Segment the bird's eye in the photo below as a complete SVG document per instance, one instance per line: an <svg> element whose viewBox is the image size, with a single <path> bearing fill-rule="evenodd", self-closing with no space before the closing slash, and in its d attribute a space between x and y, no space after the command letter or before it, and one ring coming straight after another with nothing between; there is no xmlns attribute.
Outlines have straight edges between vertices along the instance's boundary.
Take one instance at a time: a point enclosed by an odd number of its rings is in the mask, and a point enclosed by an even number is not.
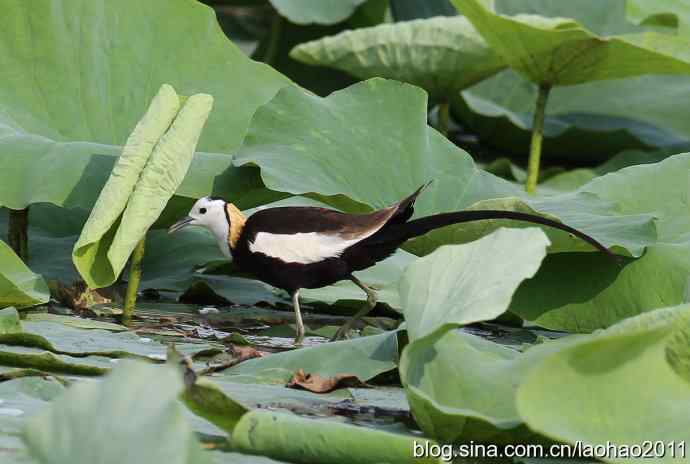
<svg viewBox="0 0 690 464"><path fill-rule="evenodd" d="M201 214L205 214L207 211L207 209L205 208L200 208L199 213Z"/></svg>

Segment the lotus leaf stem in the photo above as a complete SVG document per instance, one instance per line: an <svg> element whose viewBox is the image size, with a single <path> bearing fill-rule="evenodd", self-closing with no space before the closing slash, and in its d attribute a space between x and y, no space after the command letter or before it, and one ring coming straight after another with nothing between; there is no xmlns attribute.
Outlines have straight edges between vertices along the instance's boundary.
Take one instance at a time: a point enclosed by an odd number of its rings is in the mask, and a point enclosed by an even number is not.
<svg viewBox="0 0 690 464"><path fill-rule="evenodd" d="M24 262L27 262L29 257L28 248L28 208L24 209L18 210L9 209L8 242L9 245Z"/></svg>
<svg viewBox="0 0 690 464"><path fill-rule="evenodd" d="M283 27L283 17L278 13L276 11L272 20L269 34L268 41L262 61L267 64L274 65L278 54L278 49Z"/></svg>
<svg viewBox="0 0 690 464"><path fill-rule="evenodd" d="M438 131L442 133L447 138L449 128L450 114L450 110L448 101L444 101L438 105Z"/></svg>
<svg viewBox="0 0 690 464"><path fill-rule="evenodd" d="M528 165L528 172L526 184L526 191L529 193L535 193L540 171L540 161L542 148L543 132L546 106L551 87L551 85L540 85L537 99L533 122L531 144Z"/></svg>
<svg viewBox="0 0 690 464"><path fill-rule="evenodd" d="M136 246L131 256L128 282L123 309L122 318L122 323L126 325L130 323L135 309L138 291L141 279L142 271L142 265L145 249L145 237L143 237Z"/></svg>

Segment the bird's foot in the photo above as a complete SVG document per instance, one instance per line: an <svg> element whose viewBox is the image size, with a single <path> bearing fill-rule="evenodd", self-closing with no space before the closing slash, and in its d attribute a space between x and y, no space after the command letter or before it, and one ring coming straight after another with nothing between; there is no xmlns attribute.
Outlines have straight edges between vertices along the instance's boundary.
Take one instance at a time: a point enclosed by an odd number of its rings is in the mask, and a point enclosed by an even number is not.
<svg viewBox="0 0 690 464"><path fill-rule="evenodd" d="M343 340L351 338L352 333L352 329L351 325L346 323L338 329L334 336L332 337L330 341L334 341Z"/></svg>

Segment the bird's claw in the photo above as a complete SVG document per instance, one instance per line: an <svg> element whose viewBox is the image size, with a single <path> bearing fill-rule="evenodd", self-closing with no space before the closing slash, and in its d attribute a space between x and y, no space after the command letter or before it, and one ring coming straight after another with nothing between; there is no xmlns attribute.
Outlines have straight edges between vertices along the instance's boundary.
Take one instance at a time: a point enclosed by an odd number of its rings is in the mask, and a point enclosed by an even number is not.
<svg viewBox="0 0 690 464"><path fill-rule="evenodd" d="M330 341L335 341L349 339L351 338L351 333L352 329L351 328L346 326L342 326L337 330L335 334L331 339Z"/></svg>

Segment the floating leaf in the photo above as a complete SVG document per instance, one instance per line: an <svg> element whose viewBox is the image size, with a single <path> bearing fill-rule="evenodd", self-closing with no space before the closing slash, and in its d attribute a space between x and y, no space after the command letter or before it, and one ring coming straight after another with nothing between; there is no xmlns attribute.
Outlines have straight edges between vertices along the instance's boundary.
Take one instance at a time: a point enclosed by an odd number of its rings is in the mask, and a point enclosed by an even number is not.
<svg viewBox="0 0 690 464"><path fill-rule="evenodd" d="M120 463L124 460L131 463L146 463L161 462L185 464L207 462L177 400L183 386L180 373L172 366L154 366L129 361L115 368L112 374L101 383L82 382L72 387L46 410L27 421L24 437L33 456L41 463L52 464L83 462Z"/></svg>
<svg viewBox="0 0 690 464"><path fill-rule="evenodd" d="M226 371L225 375L247 374L272 379L276 383L286 383L298 369L302 369L307 372L325 377L331 377L343 372L348 372L366 381L382 373L395 369L397 363L398 351L397 332L393 331L377 335L363 337L278 353L263 357L248 360Z"/></svg>
<svg viewBox="0 0 690 464"><path fill-rule="evenodd" d="M29 353L19 353L10 351L0 350L0 365L4 366L35 369L45 372L85 376L99 376L108 372L108 369L90 365L79 363L66 362L59 357L49 352L44 352L39 354Z"/></svg>
<svg viewBox="0 0 690 464"><path fill-rule="evenodd" d="M198 378L193 384L188 386L182 395L182 399L190 410L196 414L206 419L223 430L229 433L233 431L240 418L249 410L224 393L218 386L208 379L204 378Z"/></svg>
<svg viewBox="0 0 690 464"><path fill-rule="evenodd" d="M327 66L346 71L359 78L384 77L406 82L422 87L429 93L432 100L444 99L492 75L505 67L504 61L494 53L465 17L436 17L434 18L382 25L343 32L337 35L301 44L290 53L292 57L309 64Z"/></svg>
<svg viewBox="0 0 690 464"><path fill-rule="evenodd" d="M437 463L438 459L414 457L413 448L415 442L422 447L429 441L408 435L395 434L378 430L326 421L303 418L294 415L267 411L257 410L246 414L235 428L232 438L233 446L244 452L262 455L291 462L316 462L373 464L378 463Z"/></svg>
<svg viewBox="0 0 690 464"><path fill-rule="evenodd" d="M0 407L0 462L11 464L35 464L21 438L25 420L48 406L50 401L57 397L64 391L65 387L53 378L30 377L0 382L0 397L3 401Z"/></svg>
<svg viewBox="0 0 690 464"><path fill-rule="evenodd" d="M0 308L10 306L15 306L21 308L47 302L49 299L49 291L46 283L41 276L33 273L4 241L0 240Z"/></svg>

